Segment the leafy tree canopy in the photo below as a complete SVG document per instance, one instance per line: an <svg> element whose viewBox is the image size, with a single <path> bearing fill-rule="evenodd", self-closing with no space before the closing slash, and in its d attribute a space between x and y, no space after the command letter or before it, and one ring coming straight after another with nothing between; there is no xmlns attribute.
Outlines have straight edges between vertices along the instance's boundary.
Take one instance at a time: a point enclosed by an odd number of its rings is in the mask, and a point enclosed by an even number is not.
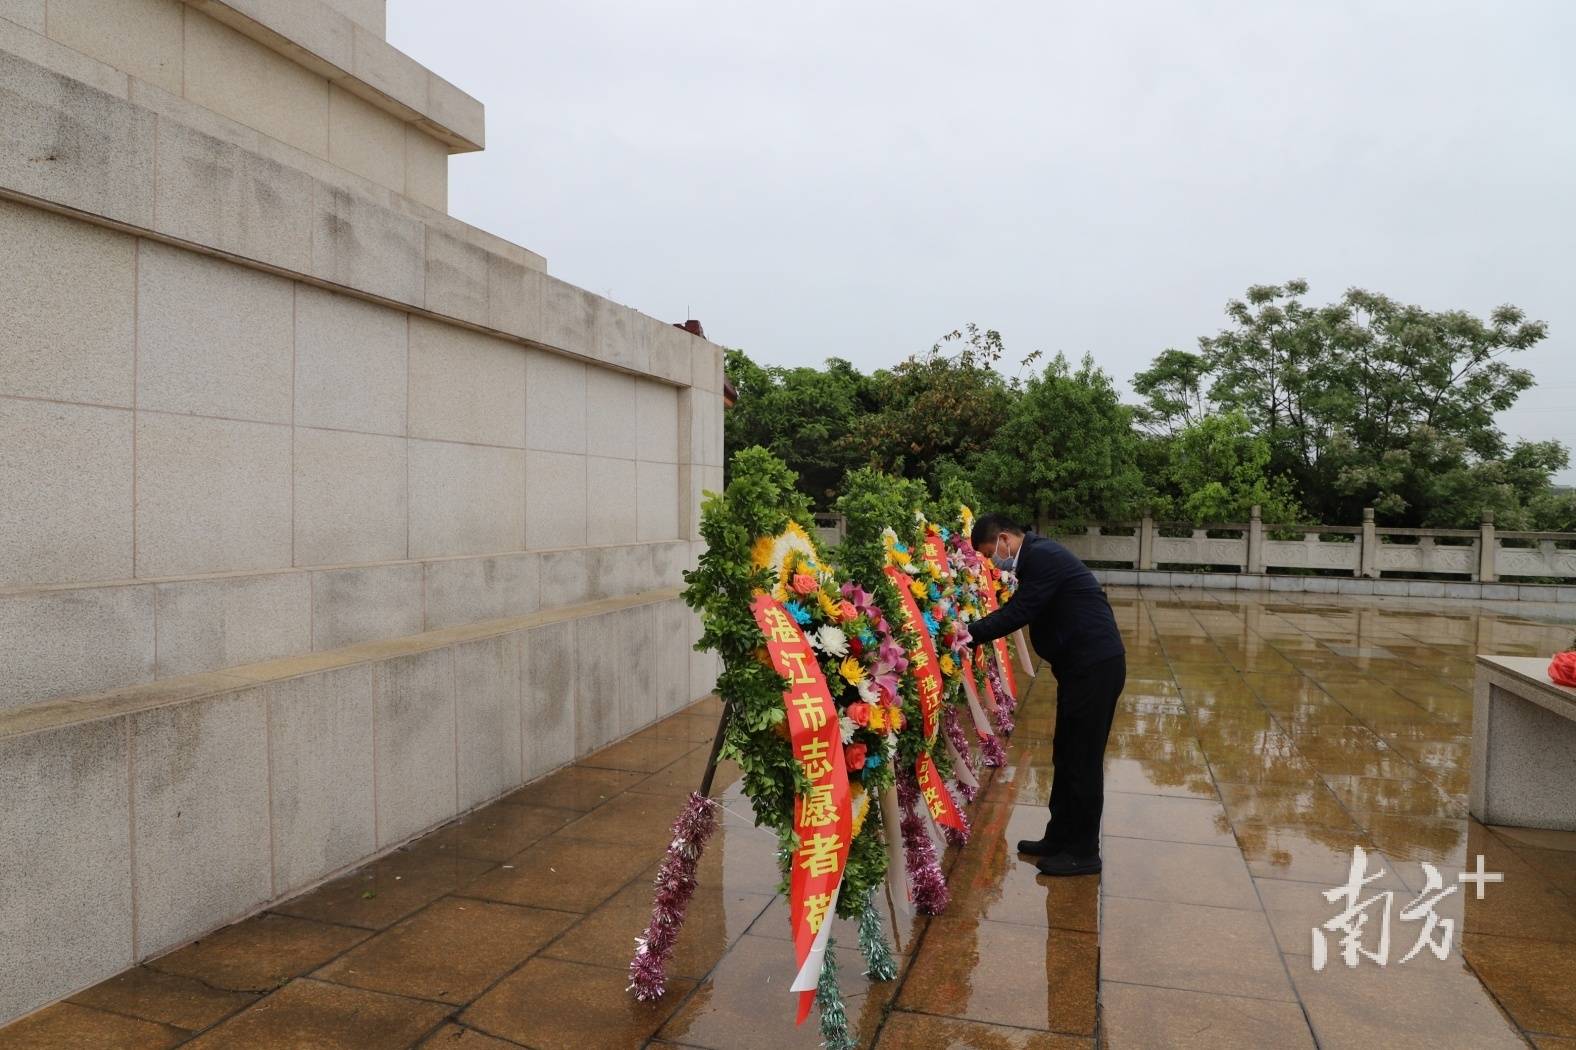
<svg viewBox="0 0 1576 1050"><path fill-rule="evenodd" d="M1307 282L1256 286L1226 307L1230 327L1200 341L1198 354L1168 350L1134 380L1134 387L1146 400L1142 418L1153 432L1173 435L1220 410L1239 411L1270 448L1269 475L1289 479L1314 518L1334 522L1357 521L1364 507L1374 506L1383 521L1412 526L1472 522L1486 509L1522 519L1524 505L1560 466L1561 448L1545 444L1508 446L1494 419L1534 382L1531 374L1505 359L1542 341L1547 327L1511 305L1498 308L1485 320L1462 311L1434 312L1355 288L1327 306L1306 305Z"/></svg>
<svg viewBox="0 0 1576 1050"><path fill-rule="evenodd" d="M1546 326L1505 305L1483 318L1459 310L1433 311L1354 288L1329 305L1309 305L1306 281L1252 287L1226 305L1228 327L1198 341L1197 351L1166 349L1132 380L1141 405L1124 406L1110 378L1086 356L1076 369L1061 355L1027 381L999 370L1006 352L1000 333L971 325L946 335L926 352L868 376L836 357L820 369L761 367L741 351L728 351L728 372L740 395L725 424L728 452L759 444L787 463L817 507L832 507L850 470L865 467L923 483L944 502L966 490L977 509L1010 511L1025 520L1129 518L1148 508L1158 516L1202 522L1244 520L1257 504L1268 522L1356 523L1371 505L1383 524L1470 528L1489 510L1503 528L1570 529L1576 522L1576 495L1550 490L1550 478L1569 464L1569 450L1557 442L1509 442L1495 421L1534 381L1511 357L1546 338Z"/></svg>

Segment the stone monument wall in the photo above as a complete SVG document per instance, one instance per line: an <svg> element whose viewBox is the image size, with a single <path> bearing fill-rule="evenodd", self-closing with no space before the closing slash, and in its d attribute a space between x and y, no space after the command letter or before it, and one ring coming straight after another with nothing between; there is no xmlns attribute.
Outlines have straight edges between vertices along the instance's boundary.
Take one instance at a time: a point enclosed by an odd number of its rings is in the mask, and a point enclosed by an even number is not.
<svg viewBox="0 0 1576 1050"><path fill-rule="evenodd" d="M318 882L709 693L716 665L688 648L699 628L676 594L698 551L699 494L722 485L721 349L668 324L550 277L542 257L447 216L447 156L483 147L482 105L385 43L382 0L0 0L0 898L0 1023Z"/></svg>

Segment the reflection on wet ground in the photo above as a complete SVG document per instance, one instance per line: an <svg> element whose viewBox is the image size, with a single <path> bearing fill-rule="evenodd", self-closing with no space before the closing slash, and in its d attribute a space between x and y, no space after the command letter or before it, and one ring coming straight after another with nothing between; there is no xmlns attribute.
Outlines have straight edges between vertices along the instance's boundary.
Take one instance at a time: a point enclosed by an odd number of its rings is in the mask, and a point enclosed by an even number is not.
<svg viewBox="0 0 1576 1050"><path fill-rule="evenodd" d="M972 809L973 840L947 856L953 900L946 915L895 930L904 966L897 982L873 985L861 976L854 927L836 926L850 1026L862 1046L932 1048L1380 1046L1576 1048L1576 834L1484 827L1466 816L1474 654L1541 655L1567 644L1569 631L1453 603L1428 607L1133 591L1112 595L1129 647L1129 680L1108 751L1103 877L1049 881L1011 852L1011 842L1042 830L1055 708L1054 682L1043 672L1026 700L1009 756ZM733 768L719 778L724 825L708 848L666 1001L637 1005L625 993L624 964L650 907L649 883L665 846L666 826L700 776L718 709L712 700L671 718L345 877L0 1030L0 1047L512 1047L818 1047L816 1026L792 1027L786 906L778 895L772 836L752 826ZM1323 892L1344 882L1357 844L1385 871L1362 896L1391 894L1389 965L1344 966L1336 933L1323 971L1313 968L1313 929L1340 910ZM1427 862L1455 889L1433 911L1452 925L1452 950L1442 962L1425 948L1405 962L1425 924L1401 913L1425 887ZM1479 857L1505 880L1476 891L1455 878ZM1376 950L1382 895L1363 945Z"/></svg>

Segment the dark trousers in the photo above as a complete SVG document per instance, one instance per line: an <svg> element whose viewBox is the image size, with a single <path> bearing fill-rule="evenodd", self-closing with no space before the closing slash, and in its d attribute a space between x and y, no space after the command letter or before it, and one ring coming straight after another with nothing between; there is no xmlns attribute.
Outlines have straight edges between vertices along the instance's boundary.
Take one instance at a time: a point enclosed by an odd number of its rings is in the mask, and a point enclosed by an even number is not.
<svg viewBox="0 0 1576 1050"><path fill-rule="evenodd" d="M1053 771L1046 839L1057 848L1078 856L1096 856L1099 852L1099 834L1103 803L1103 760L1117 702L1125 683L1125 655L1119 655L1058 677L1057 709L1053 748Z"/></svg>

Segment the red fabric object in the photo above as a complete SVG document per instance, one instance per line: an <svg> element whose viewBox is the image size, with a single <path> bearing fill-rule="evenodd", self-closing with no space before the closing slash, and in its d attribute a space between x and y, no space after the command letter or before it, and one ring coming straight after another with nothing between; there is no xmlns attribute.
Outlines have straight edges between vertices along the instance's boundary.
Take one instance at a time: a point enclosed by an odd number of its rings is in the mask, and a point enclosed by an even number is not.
<svg viewBox="0 0 1576 1050"><path fill-rule="evenodd" d="M1566 651L1555 655L1548 669L1548 674L1551 680L1560 685L1570 687L1576 687L1576 651Z"/></svg>

